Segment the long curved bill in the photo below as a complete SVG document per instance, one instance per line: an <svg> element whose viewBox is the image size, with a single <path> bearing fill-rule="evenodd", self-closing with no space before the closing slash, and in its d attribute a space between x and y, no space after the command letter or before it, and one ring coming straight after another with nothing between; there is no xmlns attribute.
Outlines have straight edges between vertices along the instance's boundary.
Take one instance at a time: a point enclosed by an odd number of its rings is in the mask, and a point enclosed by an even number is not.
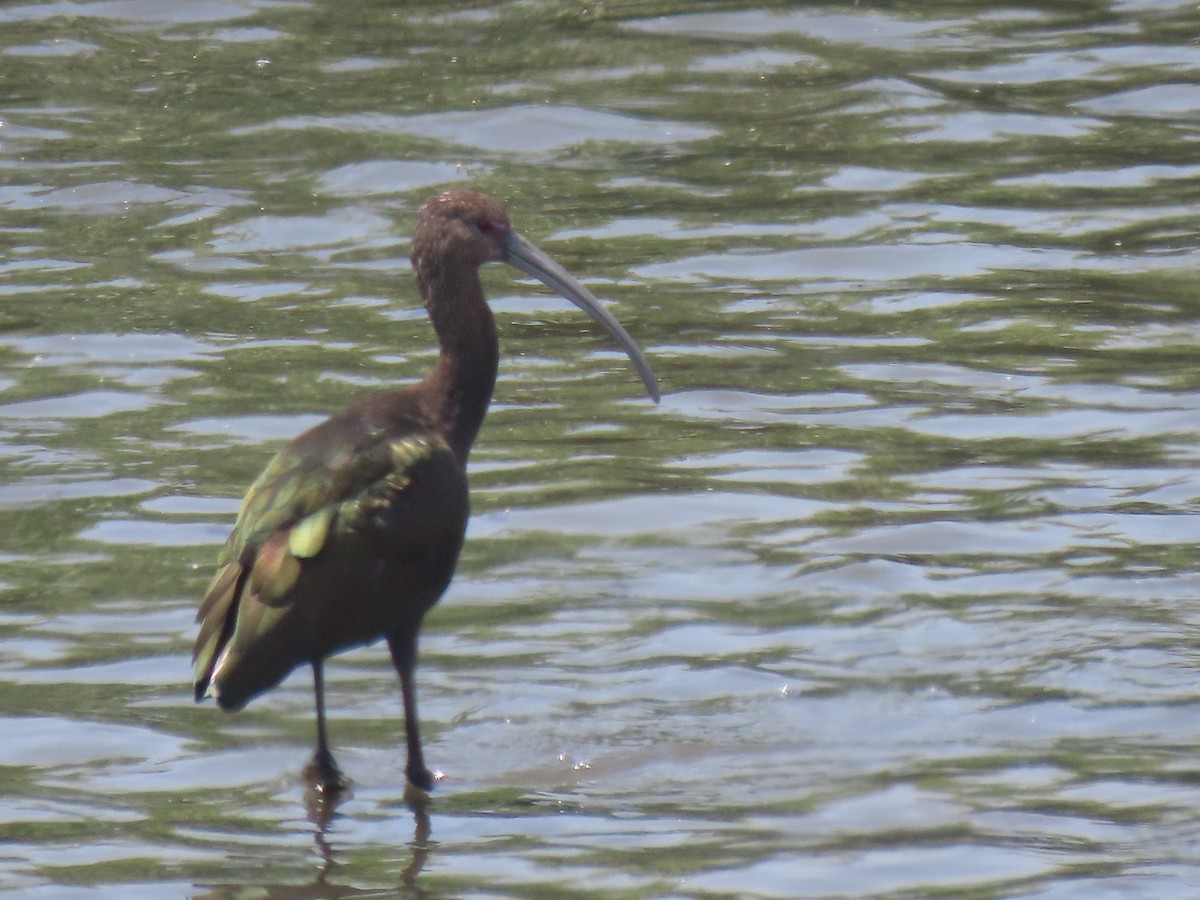
<svg viewBox="0 0 1200 900"><path fill-rule="evenodd" d="M657 403L660 397L657 381L648 361L634 340L615 318L597 299L591 292L543 251L516 232L511 230L506 242L507 263L549 286L580 308L610 333L630 358L650 397Z"/></svg>

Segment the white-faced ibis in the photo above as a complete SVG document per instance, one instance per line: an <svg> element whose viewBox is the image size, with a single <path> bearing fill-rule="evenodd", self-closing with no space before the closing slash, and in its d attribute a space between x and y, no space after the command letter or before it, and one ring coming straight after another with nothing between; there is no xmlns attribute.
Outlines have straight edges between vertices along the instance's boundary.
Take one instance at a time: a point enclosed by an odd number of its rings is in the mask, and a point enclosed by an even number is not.
<svg viewBox="0 0 1200 900"><path fill-rule="evenodd" d="M632 360L651 398L658 401L657 385L649 364L631 337L583 285L513 229L503 205L478 193L458 190L435 195L422 207L412 241L412 263L419 289L441 347L435 369L419 383L367 397L302 434L277 453L247 493L196 619L201 624L193 656L196 700L212 694L224 710L236 710L283 680L298 665L310 663L314 678L318 743L310 766L319 791L338 791L344 784L327 742L322 673L325 656L384 637L401 682L407 744L406 778L416 787L429 791L434 781L423 760L415 698L414 673L419 626L450 583L463 540L469 512L466 462L494 391L499 352L496 328L477 273L481 264L500 260L540 280L580 307L614 336Z"/></svg>

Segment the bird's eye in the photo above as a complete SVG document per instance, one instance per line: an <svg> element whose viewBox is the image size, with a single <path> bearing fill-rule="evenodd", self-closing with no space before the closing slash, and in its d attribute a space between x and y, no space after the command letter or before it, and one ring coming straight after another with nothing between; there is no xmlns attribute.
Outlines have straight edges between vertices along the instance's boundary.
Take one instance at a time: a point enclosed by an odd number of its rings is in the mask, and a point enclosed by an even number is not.
<svg viewBox="0 0 1200 900"><path fill-rule="evenodd" d="M502 234L503 228L501 223L493 219L483 219L478 223L478 227L482 234L490 238L495 238Z"/></svg>

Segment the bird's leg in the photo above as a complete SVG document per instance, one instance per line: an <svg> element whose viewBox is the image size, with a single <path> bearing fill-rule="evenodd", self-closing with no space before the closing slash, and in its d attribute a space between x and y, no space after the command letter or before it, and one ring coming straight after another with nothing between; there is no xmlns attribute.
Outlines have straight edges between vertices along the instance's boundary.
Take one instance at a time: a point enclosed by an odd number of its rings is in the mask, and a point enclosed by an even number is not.
<svg viewBox="0 0 1200 900"><path fill-rule="evenodd" d="M314 659L311 664L313 669L317 727L317 746L311 761L305 771L306 777L313 788L320 793L331 794L340 792L347 787L347 782L337 765L329 748L327 739L323 677L323 662L319 659Z"/></svg>
<svg viewBox="0 0 1200 900"><path fill-rule="evenodd" d="M434 786L434 778L424 764L416 702L414 674L416 657L417 627L389 636L388 643L395 668L400 678L404 705L407 752L406 776L411 784L424 791L429 791Z"/></svg>

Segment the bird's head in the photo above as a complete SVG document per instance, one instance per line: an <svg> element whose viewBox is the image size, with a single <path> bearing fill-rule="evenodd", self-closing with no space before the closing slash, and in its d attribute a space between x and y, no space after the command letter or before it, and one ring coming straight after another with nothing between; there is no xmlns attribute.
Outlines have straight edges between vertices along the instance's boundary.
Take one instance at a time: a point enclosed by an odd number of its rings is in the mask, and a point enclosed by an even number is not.
<svg viewBox="0 0 1200 900"><path fill-rule="evenodd" d="M465 267L476 267L488 262L507 261L507 245L513 231L505 206L494 199L473 191L453 190L441 193L429 199L421 209L413 239L413 263L418 272L424 267L435 265L441 260Z"/></svg>
<svg viewBox="0 0 1200 900"><path fill-rule="evenodd" d="M482 302L482 293L478 286L477 268L486 262L505 262L545 284L579 307L611 334L630 357L650 396L657 402L659 395L657 384L648 362L632 338L590 291L538 247L523 237L512 227L505 206L491 198L469 190L451 190L434 196L423 205L413 237L413 266L428 307L432 296L477 296ZM474 279L474 291L439 291L435 286L463 285L465 277Z"/></svg>

